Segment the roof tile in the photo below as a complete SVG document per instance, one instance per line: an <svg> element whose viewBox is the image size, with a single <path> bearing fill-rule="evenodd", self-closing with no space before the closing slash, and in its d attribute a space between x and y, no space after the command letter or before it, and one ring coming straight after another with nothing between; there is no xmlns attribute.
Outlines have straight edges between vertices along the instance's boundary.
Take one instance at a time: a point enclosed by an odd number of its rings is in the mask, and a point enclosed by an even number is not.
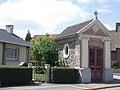
<svg viewBox="0 0 120 90"><path fill-rule="evenodd" d="M30 47L32 45L28 43L18 36L17 35L8 33L6 30L0 29L0 42L8 43L13 44L19 45L26 46Z"/></svg>
<svg viewBox="0 0 120 90"><path fill-rule="evenodd" d="M74 25L66 28L57 38L61 38L72 35L76 34L76 32L77 32L90 23L93 19L86 21L79 24Z"/></svg>

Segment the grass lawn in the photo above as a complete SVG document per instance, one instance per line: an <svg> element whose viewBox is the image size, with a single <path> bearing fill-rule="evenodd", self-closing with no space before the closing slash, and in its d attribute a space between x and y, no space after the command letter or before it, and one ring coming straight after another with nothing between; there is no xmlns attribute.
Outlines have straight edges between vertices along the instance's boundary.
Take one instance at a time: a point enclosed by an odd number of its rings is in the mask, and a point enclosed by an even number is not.
<svg viewBox="0 0 120 90"><path fill-rule="evenodd" d="M34 74L33 72L33 79L36 81L45 81L45 74Z"/></svg>

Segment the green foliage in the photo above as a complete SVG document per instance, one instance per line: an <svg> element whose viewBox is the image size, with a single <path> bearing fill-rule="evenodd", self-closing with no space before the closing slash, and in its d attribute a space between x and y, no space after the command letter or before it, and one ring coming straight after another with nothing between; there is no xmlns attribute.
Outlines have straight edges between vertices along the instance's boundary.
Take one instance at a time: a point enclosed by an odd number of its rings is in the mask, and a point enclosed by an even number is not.
<svg viewBox="0 0 120 90"><path fill-rule="evenodd" d="M12 84L10 83L14 84L29 83L32 81L32 68L24 67L12 67L0 66L0 80L2 84Z"/></svg>
<svg viewBox="0 0 120 90"><path fill-rule="evenodd" d="M33 75L33 79L36 81L45 82L45 74L38 74L34 73Z"/></svg>
<svg viewBox="0 0 120 90"><path fill-rule="evenodd" d="M31 42L30 41L32 38L30 33L28 29L28 33L26 35L25 39L27 42Z"/></svg>
<svg viewBox="0 0 120 90"><path fill-rule="evenodd" d="M36 41L31 42L33 43L32 54L33 58L38 61L38 62L40 66L46 64L50 64L52 66L56 66L58 63L58 50L57 46L52 38L47 34L44 36L42 36L44 37L39 39Z"/></svg>
<svg viewBox="0 0 120 90"><path fill-rule="evenodd" d="M112 60L111 63L112 68L118 68L118 61L116 60Z"/></svg>
<svg viewBox="0 0 120 90"><path fill-rule="evenodd" d="M38 66L34 68L33 71L33 79L36 81L45 81L45 71L46 71L45 67L42 67Z"/></svg>
<svg viewBox="0 0 120 90"><path fill-rule="evenodd" d="M39 74L45 74L46 69L44 68L46 67L41 67L39 66L34 68L34 73Z"/></svg>
<svg viewBox="0 0 120 90"><path fill-rule="evenodd" d="M51 76L52 82L59 83L78 83L79 81L79 71L78 70L73 68L59 67L56 67L52 68L51 72L52 70L52 75Z"/></svg>

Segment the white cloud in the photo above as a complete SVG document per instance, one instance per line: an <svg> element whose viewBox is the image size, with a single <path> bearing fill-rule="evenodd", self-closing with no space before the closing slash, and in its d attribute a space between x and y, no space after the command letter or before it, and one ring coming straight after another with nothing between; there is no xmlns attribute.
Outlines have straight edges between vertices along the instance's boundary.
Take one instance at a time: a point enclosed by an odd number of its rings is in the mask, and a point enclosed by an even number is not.
<svg viewBox="0 0 120 90"><path fill-rule="evenodd" d="M81 3L89 3L94 0L77 0Z"/></svg>
<svg viewBox="0 0 120 90"><path fill-rule="evenodd" d="M107 2L108 1L110 0L78 0L79 3L84 4L93 3L93 4L97 3L101 3L102 4Z"/></svg>
<svg viewBox="0 0 120 90"><path fill-rule="evenodd" d="M105 27L109 30L113 30L115 29L111 26L107 24L104 24Z"/></svg>
<svg viewBox="0 0 120 90"><path fill-rule="evenodd" d="M97 9L98 12L103 13L113 13L113 11L109 9L103 9L105 8L101 9Z"/></svg>
<svg viewBox="0 0 120 90"><path fill-rule="evenodd" d="M21 37L25 37L26 34L28 29L30 29L30 31L32 34L32 35L36 34L55 33L55 30L58 25L64 23L64 22L68 22L73 20L77 18L78 17L82 19L84 19L88 17L89 15L89 13L85 12L79 7L76 5L75 5L68 1L48 0L10 0L0 5L0 9L1 13L0 14L0 26L1 28L5 28L5 25L8 24L14 24L15 26L15 31L14 29L15 34L19 35Z"/></svg>
<svg viewBox="0 0 120 90"><path fill-rule="evenodd" d="M109 8L109 5L105 4L104 6L103 4L103 8Z"/></svg>

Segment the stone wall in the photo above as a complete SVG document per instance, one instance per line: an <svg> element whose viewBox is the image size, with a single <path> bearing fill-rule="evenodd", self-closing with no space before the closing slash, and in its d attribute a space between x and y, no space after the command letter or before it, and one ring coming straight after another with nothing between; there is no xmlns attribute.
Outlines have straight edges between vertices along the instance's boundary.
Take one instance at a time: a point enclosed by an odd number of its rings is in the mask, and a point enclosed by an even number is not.
<svg viewBox="0 0 120 90"><path fill-rule="evenodd" d="M78 64L77 59L76 54L77 56L76 52L77 54L76 49L76 43L77 45L76 40L77 40L76 37L71 37L73 38L69 38L64 40L60 40L57 42L56 42L58 46L59 50L59 62L60 66L70 67L74 67L77 66L77 62ZM64 58L63 53L64 45L67 43L69 46L69 54L68 58Z"/></svg>

